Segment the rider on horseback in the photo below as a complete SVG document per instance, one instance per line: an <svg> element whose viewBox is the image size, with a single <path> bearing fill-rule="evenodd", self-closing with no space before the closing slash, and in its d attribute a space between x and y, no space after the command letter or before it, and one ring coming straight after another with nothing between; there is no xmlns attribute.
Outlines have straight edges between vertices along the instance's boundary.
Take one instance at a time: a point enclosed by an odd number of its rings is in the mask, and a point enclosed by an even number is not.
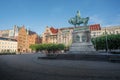
<svg viewBox="0 0 120 80"><path fill-rule="evenodd" d="M84 26L86 26L88 22L89 18L90 17L82 18L80 16L80 11L77 11L77 13L75 17L69 19L68 21L69 23L74 25L76 27L77 24L79 27L80 24L84 24Z"/></svg>

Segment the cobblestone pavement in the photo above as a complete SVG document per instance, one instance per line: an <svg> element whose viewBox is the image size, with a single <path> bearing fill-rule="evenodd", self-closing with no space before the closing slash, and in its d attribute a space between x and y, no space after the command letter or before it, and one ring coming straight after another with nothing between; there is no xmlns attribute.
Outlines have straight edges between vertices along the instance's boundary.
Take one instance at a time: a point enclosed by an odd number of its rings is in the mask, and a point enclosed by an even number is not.
<svg viewBox="0 0 120 80"><path fill-rule="evenodd" d="M45 56L41 54L25 54L23 55L4 55L0 56L0 80L120 80L120 63L103 62L99 61L91 61L73 60L58 60L52 59L54 60L44 59L38 59L38 56Z"/></svg>

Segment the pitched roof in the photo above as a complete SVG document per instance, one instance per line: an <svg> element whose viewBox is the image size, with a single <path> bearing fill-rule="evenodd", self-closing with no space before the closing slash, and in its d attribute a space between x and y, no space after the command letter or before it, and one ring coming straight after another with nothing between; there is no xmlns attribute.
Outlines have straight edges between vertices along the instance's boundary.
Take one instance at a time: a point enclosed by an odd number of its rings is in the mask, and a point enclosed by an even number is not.
<svg viewBox="0 0 120 80"><path fill-rule="evenodd" d="M52 27L51 26L50 31L54 34L56 34L58 31L58 29L56 29Z"/></svg>
<svg viewBox="0 0 120 80"><path fill-rule="evenodd" d="M90 25L90 27L89 27L91 31L97 30L101 30L100 24L92 24L94 25Z"/></svg>

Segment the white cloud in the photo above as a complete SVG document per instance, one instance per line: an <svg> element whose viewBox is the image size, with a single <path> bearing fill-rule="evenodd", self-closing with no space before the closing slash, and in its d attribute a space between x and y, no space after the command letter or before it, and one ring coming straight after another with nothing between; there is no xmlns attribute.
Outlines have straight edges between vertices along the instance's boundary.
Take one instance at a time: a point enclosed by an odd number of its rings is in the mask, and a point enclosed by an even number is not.
<svg viewBox="0 0 120 80"><path fill-rule="evenodd" d="M111 17L105 18L107 17L101 17L97 15L92 15L94 16L91 16L89 21L91 25L92 24L100 24L102 26L100 27L104 27L115 26L120 25L120 15L114 16L115 17Z"/></svg>
<svg viewBox="0 0 120 80"><path fill-rule="evenodd" d="M104 22L99 16L95 15L94 15L90 17L90 23L95 24L103 24Z"/></svg>

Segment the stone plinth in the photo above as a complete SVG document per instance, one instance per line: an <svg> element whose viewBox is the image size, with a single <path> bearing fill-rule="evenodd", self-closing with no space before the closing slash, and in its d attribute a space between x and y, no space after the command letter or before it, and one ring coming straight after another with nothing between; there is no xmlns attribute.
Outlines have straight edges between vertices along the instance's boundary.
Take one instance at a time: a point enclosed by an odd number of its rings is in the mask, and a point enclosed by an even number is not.
<svg viewBox="0 0 120 80"><path fill-rule="evenodd" d="M92 45L91 40L89 26L83 26L81 27L75 27L73 31L73 37L72 35L73 39L72 44L70 48L70 50L71 51L67 52L72 54L75 53L79 54L84 53L82 54L87 53L96 53L96 49L95 51L93 44Z"/></svg>
<svg viewBox="0 0 120 80"><path fill-rule="evenodd" d="M69 54L70 53L96 53L96 52L93 45L91 44L93 43L73 43L70 48Z"/></svg>

